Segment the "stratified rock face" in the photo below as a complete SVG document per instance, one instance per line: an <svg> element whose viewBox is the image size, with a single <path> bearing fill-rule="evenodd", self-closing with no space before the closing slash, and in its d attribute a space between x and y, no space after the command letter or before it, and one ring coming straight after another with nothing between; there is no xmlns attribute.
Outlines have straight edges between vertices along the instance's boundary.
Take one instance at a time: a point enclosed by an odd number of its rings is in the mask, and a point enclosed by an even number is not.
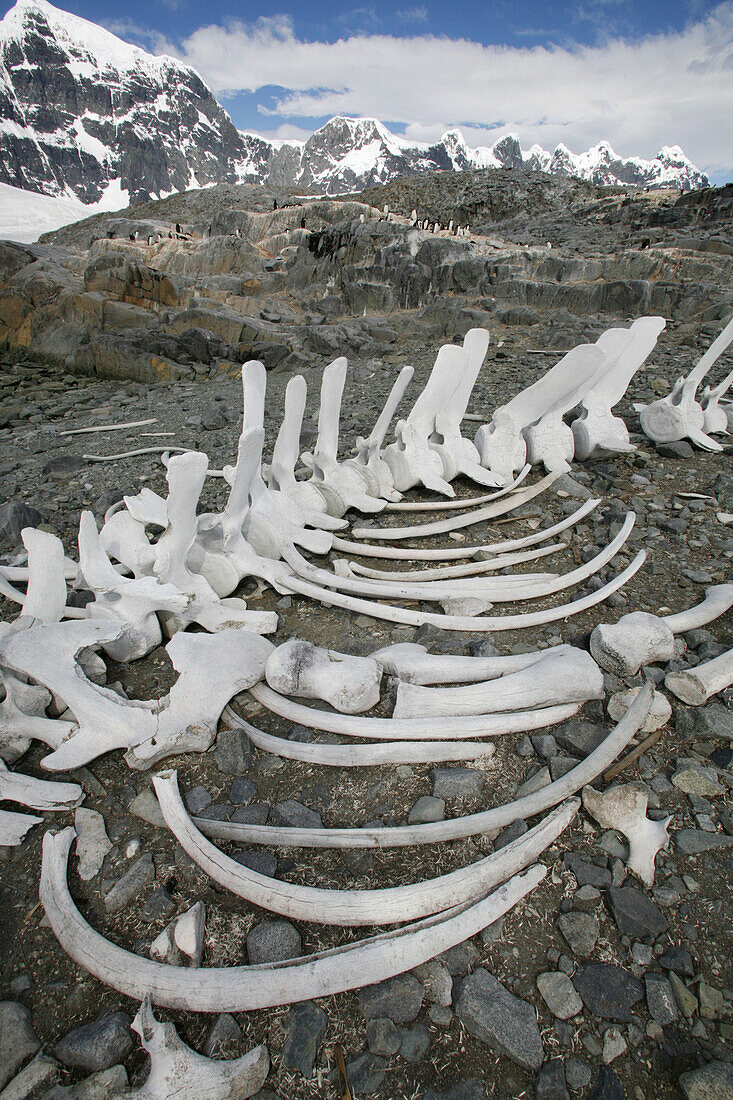
<svg viewBox="0 0 733 1100"><path fill-rule="evenodd" d="M0 182L49 194L74 195L85 203L95 203L105 195L111 203L121 190L127 191L131 202L214 182L235 182L257 173L266 143L257 138L245 142L197 74L168 56L154 57L87 21L61 11L42 0L20 0L0 23Z"/></svg>

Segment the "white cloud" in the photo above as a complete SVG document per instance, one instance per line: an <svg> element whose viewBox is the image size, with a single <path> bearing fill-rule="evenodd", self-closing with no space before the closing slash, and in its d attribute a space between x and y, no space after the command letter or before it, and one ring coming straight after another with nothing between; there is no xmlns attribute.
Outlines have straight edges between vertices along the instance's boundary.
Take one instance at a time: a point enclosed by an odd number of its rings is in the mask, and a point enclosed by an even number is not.
<svg viewBox="0 0 733 1100"><path fill-rule="evenodd" d="M733 167L733 82L730 78L733 53L733 0L729 0L681 32L655 35L633 42L617 38L596 46L514 48L428 35L405 37L359 33L332 43L298 39L288 17L278 16L249 25L205 26L186 39L178 56L196 68L216 93L227 95L274 85L285 89L272 112L280 118L315 118L337 114L366 115L406 125L409 137L436 136L447 125L460 125L467 138L478 132L491 142L510 130L518 134L525 148L536 142L552 149L560 140L576 152L606 138L620 154L651 156L663 145L679 144L697 164L715 172Z"/></svg>

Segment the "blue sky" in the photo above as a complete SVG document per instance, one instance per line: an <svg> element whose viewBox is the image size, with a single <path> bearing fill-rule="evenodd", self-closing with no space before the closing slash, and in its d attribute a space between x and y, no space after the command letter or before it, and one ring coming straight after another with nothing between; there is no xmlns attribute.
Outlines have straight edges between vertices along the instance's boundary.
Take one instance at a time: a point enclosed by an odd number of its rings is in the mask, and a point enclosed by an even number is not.
<svg viewBox="0 0 733 1100"><path fill-rule="evenodd" d="M171 53L197 68L239 127L279 137L304 137L335 113L376 116L395 131L417 140L434 140L449 126L459 125L470 145L491 144L506 132L518 133L524 149L537 142L552 150L561 140L576 153L606 138L621 155L653 156L662 145L678 145L718 183L733 177L733 0L717 4L698 0L549 0L541 2L417 0L368 1L349 7L335 0L275 0L272 4L189 0L128 0L123 8L112 0L57 0L57 4L155 52Z"/></svg>

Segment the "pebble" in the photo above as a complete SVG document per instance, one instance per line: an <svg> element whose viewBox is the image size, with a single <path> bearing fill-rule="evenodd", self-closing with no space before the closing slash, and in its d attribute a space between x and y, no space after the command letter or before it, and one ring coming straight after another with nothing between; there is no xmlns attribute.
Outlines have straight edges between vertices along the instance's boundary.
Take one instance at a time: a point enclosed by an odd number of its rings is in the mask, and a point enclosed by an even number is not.
<svg viewBox="0 0 733 1100"><path fill-rule="evenodd" d="M427 1028L422 1024L418 1023L411 1028L402 1030L402 1040L399 1053L402 1058L409 1063L413 1064L422 1060L427 1053L430 1045L430 1038Z"/></svg>
<svg viewBox="0 0 733 1100"><path fill-rule="evenodd" d="M608 963L589 963L580 968L572 980L575 987L587 1009L598 1017L624 1023L631 1022L631 1008L643 997L644 989L640 981L621 967Z"/></svg>
<svg viewBox="0 0 733 1100"><path fill-rule="evenodd" d="M386 1064L383 1059L369 1052L365 1052L347 1061L346 1066L349 1083L352 1091L356 1095L370 1095L378 1091L385 1077Z"/></svg>
<svg viewBox="0 0 733 1100"><path fill-rule="evenodd" d="M78 860L78 871L80 878L84 881L88 881L96 876L101 868L105 857L112 847L106 832L104 819L101 814L93 810L80 807L75 810L74 826L76 831L76 852Z"/></svg>
<svg viewBox="0 0 733 1100"><path fill-rule="evenodd" d="M715 770L701 765L692 764L678 769L671 777L672 784L679 789L688 794L711 798L724 792L724 788L718 783Z"/></svg>
<svg viewBox="0 0 733 1100"><path fill-rule="evenodd" d="M592 1091L588 1094L587 1100L625 1100L624 1090L618 1077L608 1066L604 1065L600 1067L596 1084Z"/></svg>
<svg viewBox="0 0 733 1100"><path fill-rule="evenodd" d="M150 788L146 788L135 797L130 803L128 807L130 813L144 821L156 827L166 828L164 819L158 802L154 793Z"/></svg>
<svg viewBox="0 0 733 1100"><path fill-rule="evenodd" d="M679 1079L679 1085L686 1100L733 1100L733 1067L730 1063L718 1061L712 1061L703 1067L682 1074Z"/></svg>
<svg viewBox="0 0 733 1100"><path fill-rule="evenodd" d="M395 1023L388 1018L377 1018L369 1020L366 1030L367 1043L370 1051L378 1056L388 1058L397 1053L402 1043L402 1033Z"/></svg>
<svg viewBox="0 0 733 1100"><path fill-rule="evenodd" d="M733 836L725 834L711 833L704 830L690 829L680 829L673 834L676 850L683 854L693 855L708 851L726 848L733 846Z"/></svg>
<svg viewBox="0 0 733 1100"><path fill-rule="evenodd" d="M287 1034L282 1054L284 1067L297 1070L304 1078L311 1078L321 1041L327 1026L328 1020L326 1013L313 1002L303 1002L291 1008L288 1014L287 1025Z"/></svg>
<svg viewBox="0 0 733 1100"><path fill-rule="evenodd" d="M104 905L108 913L118 912L126 906L155 880L155 870L151 854L146 853L131 866L104 897Z"/></svg>
<svg viewBox="0 0 733 1100"><path fill-rule="evenodd" d="M423 986L428 1001L446 1007L452 1005L452 997L453 979L447 967L437 959L433 959L414 969L415 976Z"/></svg>
<svg viewBox="0 0 733 1100"><path fill-rule="evenodd" d="M651 943L667 930L668 923L658 906L641 891L633 887L610 887L606 892L606 902L621 935L628 935L641 942Z"/></svg>
<svg viewBox="0 0 733 1100"><path fill-rule="evenodd" d="M574 954L583 958L592 954L599 934L599 927L597 919L590 914L572 911L560 915L557 922L557 926Z"/></svg>
<svg viewBox="0 0 733 1100"><path fill-rule="evenodd" d="M270 814L271 824L308 828L322 828L322 819L320 814L295 800L288 799L273 806Z"/></svg>
<svg viewBox="0 0 733 1100"><path fill-rule="evenodd" d="M423 1002L425 991L421 983L412 974L406 973L364 988L359 993L359 1004L363 1015L367 1018L387 1018L398 1024L410 1023L417 1017Z"/></svg>
<svg viewBox="0 0 733 1100"><path fill-rule="evenodd" d="M433 787L433 795L440 799L453 798L461 800L482 796L484 787L484 778L483 773L475 769L461 767L432 769Z"/></svg>
<svg viewBox="0 0 733 1100"><path fill-rule="evenodd" d="M187 791L184 796L184 802L189 813L193 815L200 815L213 801L211 794L202 786L197 786Z"/></svg>
<svg viewBox="0 0 733 1100"><path fill-rule="evenodd" d="M669 975L669 981L677 1004L680 1011L685 1017L690 1018L695 1014L698 1008L698 1003L697 999L687 987L679 976L672 970Z"/></svg>
<svg viewBox="0 0 733 1100"><path fill-rule="evenodd" d="M242 731L231 729L222 729L218 735L214 755L218 770L227 775L240 776L246 772L249 766L252 754L251 742Z"/></svg>
<svg viewBox="0 0 733 1100"><path fill-rule="evenodd" d="M421 824L444 820L445 814L445 802L443 798L431 796L423 796L415 802L410 811L408 817L408 824Z"/></svg>
<svg viewBox="0 0 733 1100"><path fill-rule="evenodd" d="M21 1070L2 1091L2 1100L28 1100L44 1095L58 1080L60 1069L57 1061L43 1054L37 1054L30 1063Z"/></svg>
<svg viewBox="0 0 733 1100"><path fill-rule="evenodd" d="M255 965L298 957L302 952L302 942L299 932L289 921L265 920L251 929L247 936L247 948L249 963Z"/></svg>
<svg viewBox="0 0 733 1100"><path fill-rule="evenodd" d="M239 776L233 781L230 791L229 798L230 802L237 804L249 804L258 792L254 784L244 776Z"/></svg>
<svg viewBox="0 0 733 1100"><path fill-rule="evenodd" d="M0 1003L0 1090L4 1087L30 1058L39 1051L41 1045L35 1035L32 1025L30 1013L26 1007L16 1002L4 1001Z"/></svg>
<svg viewBox="0 0 733 1100"><path fill-rule="evenodd" d="M733 741L733 712L718 702L712 701L702 707L678 708L676 714L675 723L676 731L689 740L722 739Z"/></svg>
<svg viewBox="0 0 733 1100"><path fill-rule="evenodd" d="M670 982L661 975L650 974L646 976L645 983L647 1007L653 1020L663 1028L678 1019L677 1005Z"/></svg>
<svg viewBox="0 0 733 1100"><path fill-rule="evenodd" d="M574 875L579 887L586 885L591 885L597 888L606 888L612 884L612 876L606 867L602 867L584 860L579 854L570 852L563 855L563 863Z"/></svg>
<svg viewBox="0 0 733 1100"><path fill-rule="evenodd" d="M510 993L495 977L483 968L479 968L462 982L460 993L456 1005L456 1013L461 1023L469 1033L492 1049L506 1056L527 1070L537 1071L542 1064L544 1056L543 1046L533 1006Z"/></svg>
<svg viewBox="0 0 733 1100"><path fill-rule="evenodd" d="M590 1084L591 1078L591 1071L588 1065L579 1058L571 1057L565 1062L565 1072L567 1084L571 1091L576 1092L586 1088Z"/></svg>
<svg viewBox="0 0 733 1100"><path fill-rule="evenodd" d="M536 771L524 782L518 787L515 794L515 798L519 799L536 792L549 785L551 781L550 771L549 767L545 766Z"/></svg>
<svg viewBox="0 0 733 1100"><path fill-rule="evenodd" d="M90 1073L108 1069L127 1058L133 1049L133 1040L130 1017L124 1011L106 1015L72 1030L53 1047L53 1055L67 1067L80 1069Z"/></svg>
<svg viewBox="0 0 733 1100"><path fill-rule="evenodd" d="M617 1058L623 1055L628 1050L628 1044L618 1028L613 1027L608 1029L604 1035L603 1049L602 1056L605 1064L609 1064Z"/></svg>
<svg viewBox="0 0 733 1100"><path fill-rule="evenodd" d="M266 849L248 849L236 853L233 858L240 864L260 874L270 877L274 877L277 871L278 861L276 856L271 852Z"/></svg>
<svg viewBox="0 0 733 1100"><path fill-rule="evenodd" d="M170 918L177 908L175 903L164 888L160 887L153 891L143 907L141 915L144 920L151 921Z"/></svg>
<svg viewBox="0 0 733 1100"><path fill-rule="evenodd" d="M43 1100L114 1100L121 1095L128 1094L128 1077L123 1065L115 1065L107 1069L93 1074L77 1085L67 1086L56 1086L43 1096Z"/></svg>
<svg viewBox="0 0 733 1100"><path fill-rule="evenodd" d="M695 966L691 955L686 949L676 945L672 945L660 956L659 961L661 967L669 971L673 971L685 977L691 978L695 972Z"/></svg>
<svg viewBox="0 0 733 1100"><path fill-rule="evenodd" d="M582 1009L582 1002L569 977L564 972L542 972L537 979L537 986L542 997L553 1015L562 1020L566 1020L578 1014Z"/></svg>
<svg viewBox="0 0 733 1100"><path fill-rule="evenodd" d="M234 1017L229 1013L220 1013L214 1022L204 1043L203 1054L207 1057L233 1057L236 1052L236 1048L243 1036L243 1032Z"/></svg>
<svg viewBox="0 0 733 1100"><path fill-rule="evenodd" d="M540 1070L535 1080L535 1100L569 1100L569 1095L566 1085L566 1076L562 1061L556 1058L547 1061Z"/></svg>

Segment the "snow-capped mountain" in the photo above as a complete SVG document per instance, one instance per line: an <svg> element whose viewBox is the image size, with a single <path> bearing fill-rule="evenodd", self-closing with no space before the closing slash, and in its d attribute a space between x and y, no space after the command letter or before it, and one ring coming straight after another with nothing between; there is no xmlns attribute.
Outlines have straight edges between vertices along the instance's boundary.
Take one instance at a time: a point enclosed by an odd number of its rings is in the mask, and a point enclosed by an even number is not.
<svg viewBox="0 0 733 1100"><path fill-rule="evenodd" d="M196 72L168 56L155 56L127 43L92 23L57 9L44 0L19 0L0 23L0 181L16 187L80 199L83 203L96 203L105 196L126 191L131 202L216 182L236 182L246 168L247 150L230 120Z"/></svg>
<svg viewBox="0 0 733 1100"><path fill-rule="evenodd" d="M470 148L459 129L450 129L433 145L406 140L375 119L334 117L303 142L270 141L256 134L238 131L196 72L171 57L152 55L88 21L55 8L45 0L19 0L0 23L0 184L108 208L221 182L255 182L294 186L333 195L428 171L520 167L581 177L594 183L694 189L709 182L677 147L665 148L652 160L619 157L605 141L577 156L561 145L551 153L535 145L525 154L516 135L506 134L491 147Z"/></svg>

